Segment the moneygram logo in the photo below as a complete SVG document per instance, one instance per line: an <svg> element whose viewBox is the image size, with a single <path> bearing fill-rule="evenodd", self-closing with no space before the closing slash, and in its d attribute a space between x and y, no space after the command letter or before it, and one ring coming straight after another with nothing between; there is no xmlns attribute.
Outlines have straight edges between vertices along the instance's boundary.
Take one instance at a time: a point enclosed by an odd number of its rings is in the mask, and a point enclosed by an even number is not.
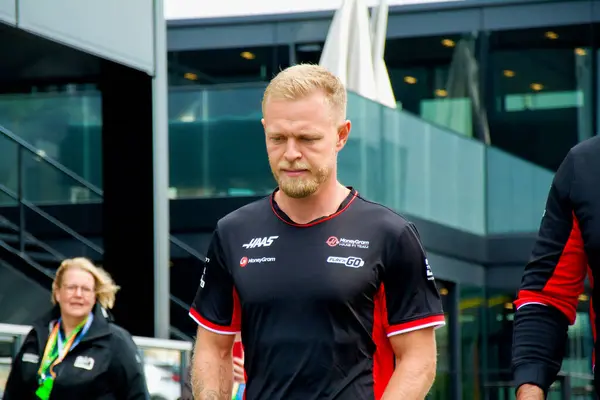
<svg viewBox="0 0 600 400"><path fill-rule="evenodd" d="M264 263L275 262L276 258L274 257L251 258L246 257L242 257L240 261L240 265L242 268L247 266L249 264L259 264Z"/></svg>
<svg viewBox="0 0 600 400"><path fill-rule="evenodd" d="M337 247L335 246L345 247L356 248L369 249L369 241L354 239L339 238L332 236L326 240L326 244L331 247Z"/></svg>

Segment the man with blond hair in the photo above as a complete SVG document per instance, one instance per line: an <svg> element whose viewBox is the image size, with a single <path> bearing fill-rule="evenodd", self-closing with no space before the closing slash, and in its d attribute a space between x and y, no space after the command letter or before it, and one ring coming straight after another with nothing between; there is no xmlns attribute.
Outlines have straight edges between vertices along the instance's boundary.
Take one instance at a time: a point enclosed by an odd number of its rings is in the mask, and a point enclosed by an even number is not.
<svg viewBox="0 0 600 400"><path fill-rule="evenodd" d="M193 363L192 383L196 400L231 399L232 377L232 347L236 333L241 332L247 377L245 399L250 400L293 400L424 399L431 386L436 372L436 349L434 329L445 324L440 297L415 226L387 208L363 199L354 188L342 185L337 179L337 156L348 140L351 124L346 118L347 92L339 79L322 67L313 65L297 65L280 72L269 84L264 94L262 109L268 159L278 186L271 195L241 208L219 220L208 250L207 259L190 315L199 324Z"/></svg>

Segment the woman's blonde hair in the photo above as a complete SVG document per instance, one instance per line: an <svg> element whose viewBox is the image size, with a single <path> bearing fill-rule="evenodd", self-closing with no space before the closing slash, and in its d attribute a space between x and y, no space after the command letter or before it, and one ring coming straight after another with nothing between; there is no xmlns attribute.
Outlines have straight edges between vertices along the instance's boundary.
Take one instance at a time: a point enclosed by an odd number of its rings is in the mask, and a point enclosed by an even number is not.
<svg viewBox="0 0 600 400"><path fill-rule="evenodd" d="M64 274L69 268L78 268L87 272L93 276L95 283L95 293L97 302L106 309L110 309L114 306L116 294L120 287L116 285L109 273L102 268L95 266L88 258L81 257L71 259L67 259L63 261L57 271L52 287L52 303L56 305L56 292L62 285Z"/></svg>

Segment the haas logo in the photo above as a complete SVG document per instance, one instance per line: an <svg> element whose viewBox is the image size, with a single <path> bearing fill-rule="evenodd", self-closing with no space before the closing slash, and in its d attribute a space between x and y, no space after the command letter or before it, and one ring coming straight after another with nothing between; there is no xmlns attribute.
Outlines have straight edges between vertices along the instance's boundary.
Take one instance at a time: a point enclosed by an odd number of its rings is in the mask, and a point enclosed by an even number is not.
<svg viewBox="0 0 600 400"><path fill-rule="evenodd" d="M268 237L256 238L251 239L249 243L244 244L241 246L247 249L250 249L258 247L267 247L271 246L274 241L274 240L278 238L278 236L272 236Z"/></svg>

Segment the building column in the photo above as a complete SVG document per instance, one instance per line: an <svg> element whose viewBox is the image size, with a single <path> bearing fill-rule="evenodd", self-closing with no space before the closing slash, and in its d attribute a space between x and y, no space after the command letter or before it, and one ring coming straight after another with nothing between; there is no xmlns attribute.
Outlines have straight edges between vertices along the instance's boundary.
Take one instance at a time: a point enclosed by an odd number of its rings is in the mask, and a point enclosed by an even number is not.
<svg viewBox="0 0 600 400"><path fill-rule="evenodd" d="M168 114L168 70L167 65L166 22L164 17L163 0L154 0L154 34L155 75L152 82L153 116L153 172L154 243L154 333L156 337L166 339L170 338L170 272L169 268L170 260L170 215L168 191L169 187L169 137Z"/></svg>
<svg viewBox="0 0 600 400"><path fill-rule="evenodd" d="M155 323L154 309L155 305L153 268L155 264L154 234L153 150L152 77L145 73L108 61L103 61L101 74L102 110L103 125L102 131L103 179L104 200L103 205L103 243L105 251L103 265L121 288L117 296L114 311L116 322L134 335L153 336Z"/></svg>
<svg viewBox="0 0 600 400"><path fill-rule="evenodd" d="M117 322L135 335L168 338L170 329L169 308L170 303L169 268L169 256L168 143L167 77L166 52L166 25L164 20L162 0L154 0L153 28L154 75L110 61L102 61L100 87L102 95L102 114L103 120L102 139L104 200L103 211L104 267L110 272L121 289L117 296L114 314Z"/></svg>

